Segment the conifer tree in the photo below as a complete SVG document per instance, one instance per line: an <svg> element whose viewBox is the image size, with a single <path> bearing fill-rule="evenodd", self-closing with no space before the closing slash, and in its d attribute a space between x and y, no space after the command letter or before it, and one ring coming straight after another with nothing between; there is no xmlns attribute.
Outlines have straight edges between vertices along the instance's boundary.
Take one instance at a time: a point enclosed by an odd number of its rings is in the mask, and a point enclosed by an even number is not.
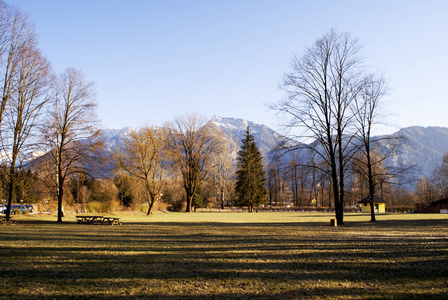
<svg viewBox="0 0 448 300"><path fill-rule="evenodd" d="M251 212L253 207L265 203L267 192L265 185L266 178L265 177L265 172L263 168L262 156L248 127L247 126L246 136L242 141L242 145L237 157L237 173L236 171L237 178L235 190L237 198L235 204L240 207L247 206Z"/></svg>

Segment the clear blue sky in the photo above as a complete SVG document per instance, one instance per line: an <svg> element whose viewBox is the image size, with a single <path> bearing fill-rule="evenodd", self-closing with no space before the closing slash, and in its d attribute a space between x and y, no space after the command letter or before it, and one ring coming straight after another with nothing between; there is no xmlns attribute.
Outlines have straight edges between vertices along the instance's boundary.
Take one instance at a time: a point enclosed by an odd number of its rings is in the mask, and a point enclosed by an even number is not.
<svg viewBox="0 0 448 300"><path fill-rule="evenodd" d="M158 0L5 0L9 4L16 5L29 14L32 21L36 24L41 48L58 74L68 67L83 69L89 81L94 81L97 87L98 113L104 128L138 127L147 124L160 125L188 112L196 112L210 119L213 115L242 118L276 128L277 121L274 114L265 104L281 99L285 95L277 86L288 69L293 54L301 55L304 49L332 28L350 33L365 45L362 53L372 70L382 73L390 80L391 90L385 112L395 114L388 120L397 126L380 132L394 132L397 128L415 125L448 127L448 1L376 0L339 1L227 0Z"/></svg>

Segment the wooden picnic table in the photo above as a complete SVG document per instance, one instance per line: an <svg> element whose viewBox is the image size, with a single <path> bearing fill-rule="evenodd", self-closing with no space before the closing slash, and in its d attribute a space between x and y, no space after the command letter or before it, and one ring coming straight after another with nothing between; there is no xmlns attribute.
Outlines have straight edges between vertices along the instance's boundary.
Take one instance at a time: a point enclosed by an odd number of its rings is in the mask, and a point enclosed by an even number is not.
<svg viewBox="0 0 448 300"><path fill-rule="evenodd" d="M102 222L102 224L114 225L114 224L118 225L122 225L121 224L120 218L114 217L103 217Z"/></svg>
<svg viewBox="0 0 448 300"><path fill-rule="evenodd" d="M103 216L95 215L79 215L81 216L76 216L77 220L77 223L84 224L102 224L102 222Z"/></svg>
<svg viewBox="0 0 448 300"><path fill-rule="evenodd" d="M96 224L121 225L121 221L120 218L114 217L105 217L97 215L78 215L77 217L76 215L77 221L77 223L84 224Z"/></svg>

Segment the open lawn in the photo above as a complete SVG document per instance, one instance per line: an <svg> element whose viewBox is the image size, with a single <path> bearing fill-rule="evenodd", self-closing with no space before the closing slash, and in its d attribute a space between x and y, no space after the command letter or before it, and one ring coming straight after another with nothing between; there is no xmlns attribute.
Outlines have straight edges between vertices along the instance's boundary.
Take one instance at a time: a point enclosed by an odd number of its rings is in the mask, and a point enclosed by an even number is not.
<svg viewBox="0 0 448 300"><path fill-rule="evenodd" d="M330 219L335 215L321 213L265 212L258 213L159 213L148 217L141 214L115 214L122 218L123 226L93 225L76 224L75 216L66 217L64 223L57 224L54 217L32 215L16 216L16 225L0 225L0 298L5 299L62 299L66 298L151 299L348 299L439 299L448 298L448 215L432 214L389 214L377 216L378 222L372 225L368 214L345 214L346 226L329 227Z"/></svg>

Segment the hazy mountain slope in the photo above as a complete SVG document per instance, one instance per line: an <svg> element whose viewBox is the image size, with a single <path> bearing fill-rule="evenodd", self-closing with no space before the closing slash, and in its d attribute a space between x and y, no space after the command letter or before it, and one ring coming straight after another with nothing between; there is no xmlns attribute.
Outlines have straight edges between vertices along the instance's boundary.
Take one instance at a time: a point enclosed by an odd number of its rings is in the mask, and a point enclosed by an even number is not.
<svg viewBox="0 0 448 300"><path fill-rule="evenodd" d="M121 139L136 130L139 130L129 127L124 127L126 128L118 129L106 129L103 131L103 135L105 139L106 149L108 151L112 151L116 150L118 146L122 143Z"/></svg>
<svg viewBox="0 0 448 300"><path fill-rule="evenodd" d="M443 154L448 151L448 128L438 127L407 127L391 135L397 137L404 137L407 142L400 144L399 155L388 159L385 164L392 166L406 166L417 165L413 171L406 175L407 179L414 183L407 186L410 190L414 188L417 180L420 175L431 176L432 172L441 164ZM236 151L238 151L248 126L254 136L257 144L265 160L268 161L270 150L274 148L281 139L281 134L266 126L261 124L256 124L250 121L235 118L214 116L209 122L221 129L226 136L236 142L238 146ZM136 129L127 127L122 129L110 129L104 131L106 140L107 150L114 151L120 143L120 139Z"/></svg>
<svg viewBox="0 0 448 300"><path fill-rule="evenodd" d="M391 135L398 137L401 137L405 139L405 143L401 143L399 151L400 155L387 161L387 164L396 166L403 165L409 166L416 164L416 169L412 172L415 179L422 175L429 177L437 167L441 165L443 154L448 151L448 128L438 127L406 127Z"/></svg>
<svg viewBox="0 0 448 300"><path fill-rule="evenodd" d="M258 147L262 155L265 160L269 158L269 152L279 143L281 139L281 135L276 132L270 128L264 125L256 124L253 122L241 119L237 119L225 117L214 116L210 122L222 130L225 135L229 137L236 142L238 146L236 151L239 151L241 144L241 140L245 137L247 126L249 128L254 137Z"/></svg>

